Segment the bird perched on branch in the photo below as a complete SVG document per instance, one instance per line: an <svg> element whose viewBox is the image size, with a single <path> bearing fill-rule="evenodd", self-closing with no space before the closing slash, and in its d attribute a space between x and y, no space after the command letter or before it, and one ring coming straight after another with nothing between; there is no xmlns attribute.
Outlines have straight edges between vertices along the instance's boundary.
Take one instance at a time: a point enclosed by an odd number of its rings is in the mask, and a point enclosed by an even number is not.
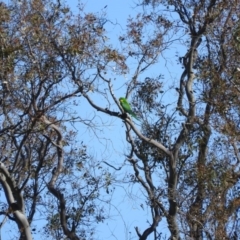
<svg viewBox="0 0 240 240"><path fill-rule="evenodd" d="M128 113L133 117L138 120L139 120L135 113L132 111L131 107L126 98L121 97L120 99L119 97L119 100L120 104L124 111L124 112Z"/></svg>

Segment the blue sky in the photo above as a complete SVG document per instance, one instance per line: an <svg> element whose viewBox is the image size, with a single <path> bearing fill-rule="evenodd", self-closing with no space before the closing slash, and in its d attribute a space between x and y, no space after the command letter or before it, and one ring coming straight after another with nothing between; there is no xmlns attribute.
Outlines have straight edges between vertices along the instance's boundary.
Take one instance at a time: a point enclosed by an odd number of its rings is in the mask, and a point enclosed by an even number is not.
<svg viewBox="0 0 240 240"><path fill-rule="evenodd" d="M151 216L148 208L142 209L140 205L145 203L146 199L144 196L145 194L140 188L127 185L117 188L114 192L111 205L109 205L110 215L110 219L106 220L104 223L97 226L97 235L99 240L114 239L123 240L138 239L134 227L138 225L140 231L144 231L149 226L147 221L151 222ZM107 13L106 19L107 18L117 25L110 24L106 27L110 41L114 46L118 47L118 36L124 32L128 16L134 16L141 9L135 7L135 3L133 1L125 0L104 0L98 1L94 0L90 0L86 2L85 8L86 12L100 12L103 8ZM103 139L102 140L106 145L111 144L112 148L106 148L98 142L98 139L91 138L88 145L92 145L92 152L100 160L106 158L113 165L117 163L120 164L125 160L124 153L127 154L127 145L125 135L125 129L123 124L120 119L112 119L111 127L104 129ZM163 62L149 72L152 77L160 73L168 75L170 77L177 77L178 75L179 68L172 68L171 64L175 65L174 62L169 61L169 69L167 69L164 62ZM119 97L124 94L126 89L122 88L121 89L115 88L115 94ZM167 223L163 221L160 228L162 232L168 234ZM126 166L123 171L133 173L131 166ZM177 47L170 53L169 57L175 55L175 51L178 51ZM117 76L117 81L123 81L125 77ZM72 8L74 8L75 1L71 1ZM101 118L107 117L100 114ZM115 172L118 175L123 173ZM113 110L117 110L113 105ZM85 135L87 139L90 136ZM153 239L152 235L149 240ZM129 74L128 78L132 78Z"/></svg>
<svg viewBox="0 0 240 240"><path fill-rule="evenodd" d="M109 205L110 219L107 219L104 223L97 226L97 236L99 240L114 239L123 240L138 239L134 227L139 226L140 231L144 231L149 226L147 222L149 220L151 223L151 216L149 210L145 207L143 210L140 205L145 203L146 199L143 195L146 195L140 188L131 186L126 184L125 186L116 188L112 199L113 201ZM107 13L106 18L110 20L113 24L108 24L106 27L110 43L115 47L119 47L118 36L124 32L128 16L135 16L140 9L141 8L136 8L134 1L124 0L104 0L98 1L94 0L86 1L85 10L87 12L100 12L103 8ZM120 165L124 162L127 146L124 125L120 119L111 119L111 125L109 128L105 127L103 136L99 133L100 140L103 144L99 143L99 139L94 138L90 138L89 145L92 146L92 154L96 156L100 161L105 159L113 165L117 163ZM117 172L115 173L120 179L125 174L124 170L129 173L133 173L131 166L126 166L121 173ZM119 97L124 94L126 89L115 87L115 94ZM167 234L167 225L164 221L161 225L161 230ZM150 72L152 76L157 75L162 71L158 66L154 72ZM68 1L73 10L75 4L76 6L77 1ZM117 81L124 81L124 76L117 76ZM98 114L104 119L109 119L108 117ZM88 131L84 139L89 138ZM106 148L102 145L110 145L110 148ZM113 110L117 110L116 106L112 106ZM92 109L90 109L87 115L91 114ZM153 239L152 235L149 240ZM131 78L130 74L127 78Z"/></svg>

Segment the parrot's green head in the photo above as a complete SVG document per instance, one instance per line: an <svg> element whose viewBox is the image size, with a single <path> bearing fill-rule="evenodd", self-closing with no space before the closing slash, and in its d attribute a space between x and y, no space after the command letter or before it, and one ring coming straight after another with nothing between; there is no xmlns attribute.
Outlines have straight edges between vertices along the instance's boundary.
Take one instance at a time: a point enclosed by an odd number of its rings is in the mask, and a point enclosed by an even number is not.
<svg viewBox="0 0 240 240"><path fill-rule="evenodd" d="M122 103L126 100L122 97L120 99L119 97L119 102Z"/></svg>

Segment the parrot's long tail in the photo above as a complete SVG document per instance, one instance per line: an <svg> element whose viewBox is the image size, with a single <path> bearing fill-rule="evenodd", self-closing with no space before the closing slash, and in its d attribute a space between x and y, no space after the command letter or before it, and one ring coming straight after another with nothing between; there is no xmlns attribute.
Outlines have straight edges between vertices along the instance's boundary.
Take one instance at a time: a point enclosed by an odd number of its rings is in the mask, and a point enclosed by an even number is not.
<svg viewBox="0 0 240 240"><path fill-rule="evenodd" d="M129 114L137 120L140 120L134 112L130 110L129 113Z"/></svg>

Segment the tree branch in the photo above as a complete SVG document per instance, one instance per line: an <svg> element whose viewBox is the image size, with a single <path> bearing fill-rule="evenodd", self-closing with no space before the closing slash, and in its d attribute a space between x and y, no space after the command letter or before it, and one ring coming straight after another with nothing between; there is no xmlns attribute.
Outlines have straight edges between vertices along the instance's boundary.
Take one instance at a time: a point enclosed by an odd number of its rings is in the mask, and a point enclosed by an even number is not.
<svg viewBox="0 0 240 240"><path fill-rule="evenodd" d="M26 240L32 240L32 237L29 224L27 219L25 215L24 204L23 198L15 183L15 182L11 177L7 169L4 164L0 161L0 182L3 187L4 192L8 202L9 206L13 212L15 218L18 225L19 231L22 232L22 236L24 236ZM15 206L16 205L18 207L12 207L13 205Z"/></svg>

